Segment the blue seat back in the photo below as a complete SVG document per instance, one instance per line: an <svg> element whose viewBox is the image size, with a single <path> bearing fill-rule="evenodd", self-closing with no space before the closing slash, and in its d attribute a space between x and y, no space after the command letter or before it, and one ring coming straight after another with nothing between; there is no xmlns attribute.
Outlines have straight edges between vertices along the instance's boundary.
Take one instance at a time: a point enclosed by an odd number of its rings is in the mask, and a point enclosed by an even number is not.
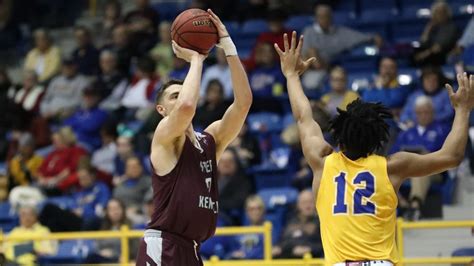
<svg viewBox="0 0 474 266"><path fill-rule="evenodd" d="M249 126L249 130L252 132L278 132L282 130L282 125L280 116L278 114L266 112L260 112L262 113L257 113L251 114L248 116L247 121Z"/></svg>

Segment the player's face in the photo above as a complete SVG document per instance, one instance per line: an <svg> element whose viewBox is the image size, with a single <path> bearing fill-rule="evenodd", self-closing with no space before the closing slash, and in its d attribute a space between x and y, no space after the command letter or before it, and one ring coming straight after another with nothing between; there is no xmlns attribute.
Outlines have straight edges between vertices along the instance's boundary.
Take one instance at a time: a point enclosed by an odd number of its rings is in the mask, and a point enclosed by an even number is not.
<svg viewBox="0 0 474 266"><path fill-rule="evenodd" d="M182 87L182 85L177 84L169 86L164 93L161 103L156 106L156 110L164 117L168 116L172 111L174 108L178 97Z"/></svg>

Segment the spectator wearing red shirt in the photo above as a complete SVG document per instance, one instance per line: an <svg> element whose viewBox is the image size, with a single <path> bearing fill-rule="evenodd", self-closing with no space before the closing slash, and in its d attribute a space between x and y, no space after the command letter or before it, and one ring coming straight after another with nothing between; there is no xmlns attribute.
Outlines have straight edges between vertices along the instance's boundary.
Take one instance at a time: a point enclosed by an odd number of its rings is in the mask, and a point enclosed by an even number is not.
<svg viewBox="0 0 474 266"><path fill-rule="evenodd" d="M283 39L281 36L286 32L289 36L292 32L291 30L284 27L284 22L286 19L286 15L284 11L280 9L273 9L268 12L266 18L269 30L268 32L263 32L258 36L257 40L250 57L245 64L248 70L249 71L255 68L255 57L257 48L260 44L264 43L268 43L272 44L276 43L283 50Z"/></svg>
<svg viewBox="0 0 474 266"><path fill-rule="evenodd" d="M60 195L68 188L64 186L68 181L69 176L76 170L79 159L83 156L87 154L86 150L76 145L76 137L70 127L64 127L52 134L53 149L47 156L41 165L38 172L38 185L45 190L46 194L51 195Z"/></svg>

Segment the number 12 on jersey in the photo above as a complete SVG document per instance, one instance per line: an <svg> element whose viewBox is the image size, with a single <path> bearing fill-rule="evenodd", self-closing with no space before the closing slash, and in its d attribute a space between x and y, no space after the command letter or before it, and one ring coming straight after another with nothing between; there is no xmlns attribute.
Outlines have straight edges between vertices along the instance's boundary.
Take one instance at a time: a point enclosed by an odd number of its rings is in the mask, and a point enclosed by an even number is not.
<svg viewBox="0 0 474 266"><path fill-rule="evenodd" d="M375 179L373 175L369 172L361 172L354 178L353 183L355 185L362 184L360 183L365 182L365 188L356 188L354 192L352 201L353 207L353 214L375 214L376 205L368 200L375 192ZM348 210L345 198L346 190L346 173L341 172L339 176L335 177L336 189L336 202L333 208L333 214L347 214ZM362 201L363 198L367 198L366 199L365 205Z"/></svg>

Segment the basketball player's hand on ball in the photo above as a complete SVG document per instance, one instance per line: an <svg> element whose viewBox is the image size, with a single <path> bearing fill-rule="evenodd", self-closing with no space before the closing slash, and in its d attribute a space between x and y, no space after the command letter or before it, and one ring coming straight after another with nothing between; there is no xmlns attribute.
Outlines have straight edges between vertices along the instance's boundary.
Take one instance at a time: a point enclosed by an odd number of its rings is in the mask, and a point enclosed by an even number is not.
<svg viewBox="0 0 474 266"><path fill-rule="evenodd" d="M446 84L451 102L452 105L455 109L460 108L465 110L470 111L474 108L474 75L470 75L469 79L466 71L462 74L457 74L458 88L455 93L451 85Z"/></svg>
<svg viewBox="0 0 474 266"><path fill-rule="evenodd" d="M199 53L193 50L185 48L180 46L173 40L172 43L172 49L176 56L186 61L187 62L191 62L193 59L198 60L204 61L204 59L208 56Z"/></svg>
<svg viewBox="0 0 474 266"><path fill-rule="evenodd" d="M298 44L296 38L296 33L294 30L292 34L291 46L288 41L288 37L286 33L284 35L284 51L281 50L275 42L274 46L280 58L281 66L283 74L287 77L293 74L300 75L305 72L308 67L317 59L312 57L305 61L301 60L301 52L303 41L303 35L300 36Z"/></svg>
<svg viewBox="0 0 474 266"><path fill-rule="evenodd" d="M211 20L214 24L217 29L218 33L219 39L224 37L228 37L229 35L229 34L225 26L217 15L210 9L207 10L207 11Z"/></svg>

